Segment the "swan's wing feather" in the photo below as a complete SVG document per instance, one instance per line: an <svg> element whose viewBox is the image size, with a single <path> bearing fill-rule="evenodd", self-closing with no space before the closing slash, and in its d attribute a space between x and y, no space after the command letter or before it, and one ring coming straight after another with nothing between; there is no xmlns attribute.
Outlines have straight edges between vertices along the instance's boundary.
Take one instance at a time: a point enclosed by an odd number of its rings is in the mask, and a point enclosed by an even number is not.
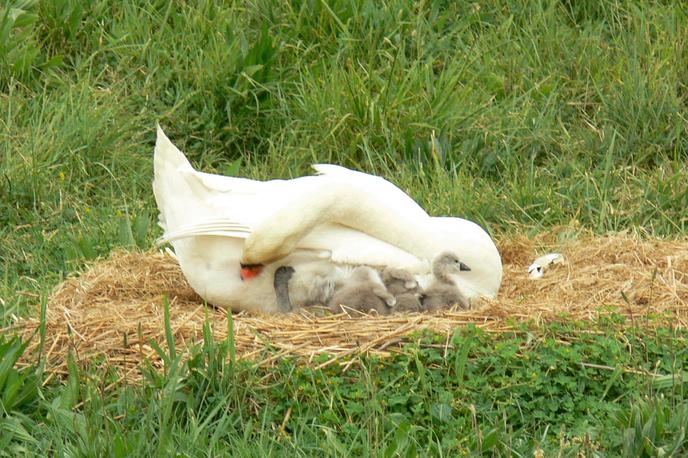
<svg viewBox="0 0 688 458"><path fill-rule="evenodd" d="M338 264L355 265L367 265L377 267L393 267L410 271L414 273L426 272L429 268L428 263L397 247L359 231L335 224L325 224L317 227L303 239L299 243L298 248L304 249L317 250L323 253L328 253L331 261Z"/></svg>
<svg viewBox="0 0 688 458"><path fill-rule="evenodd" d="M204 230L196 233L176 233L172 234L162 237L156 241L156 244L160 245L165 243L177 241L178 240L196 236L218 236L232 238L240 238L244 239L248 236L246 233L238 231L220 231Z"/></svg>
<svg viewBox="0 0 688 458"><path fill-rule="evenodd" d="M175 146L158 125L154 157L154 175L153 188L159 212L159 224L167 232L177 232L186 226L188 221L205 221L210 217L223 217L251 224L273 211L273 207L277 206L286 194L283 180L275 180L262 182L244 178L216 175L195 170L181 151Z"/></svg>
<svg viewBox="0 0 688 458"><path fill-rule="evenodd" d="M155 243L163 244L171 241L190 237L208 235L213 235L246 239L251 234L251 227L230 221L218 219L219 220L207 220L200 222L182 226L172 231L167 232Z"/></svg>

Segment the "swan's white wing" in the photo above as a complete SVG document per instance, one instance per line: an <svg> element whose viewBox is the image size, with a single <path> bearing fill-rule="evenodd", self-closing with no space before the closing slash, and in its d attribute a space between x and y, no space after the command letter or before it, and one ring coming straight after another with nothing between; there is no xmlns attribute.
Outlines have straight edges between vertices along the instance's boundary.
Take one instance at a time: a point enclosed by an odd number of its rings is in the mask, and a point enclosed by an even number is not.
<svg viewBox="0 0 688 458"><path fill-rule="evenodd" d="M275 180L263 182L242 178L222 176L196 171L181 151L172 143L158 125L154 159L154 175L153 188L160 215L160 226L168 233L176 233L187 225L189 221L197 222L206 221L210 218L222 218L239 221L244 225L251 225L272 213L288 199L291 192L300 192L302 183L298 180L286 186L284 180Z"/></svg>
<svg viewBox="0 0 688 458"><path fill-rule="evenodd" d="M408 270L415 273L428 272L429 266L427 262L395 246L359 231L335 224L328 224L317 227L298 243L298 248L317 250L328 253L331 261L338 264L361 265L367 265L377 267L393 267Z"/></svg>
<svg viewBox="0 0 688 458"><path fill-rule="evenodd" d="M315 166L321 176L299 178L287 181L277 180L262 182L241 178L220 176L197 171L159 128L155 151L155 171L154 190L160 213L160 224L166 232L160 242L172 241L202 235L216 235L244 239L258 230L260 240L270 240L275 229L288 227L287 220L296 218L295 227L299 229L299 218L320 201L323 194L335 194L334 199L363 199L380 209L388 210L410 221L423 221L428 216L414 201L394 185L381 178L332 165ZM389 234L383 230L382 237L365 236L362 231L350 230L359 237L344 243L337 243L337 237L320 231L321 237L310 237L318 250L328 249L334 258L342 262L383 264L391 249L405 265L410 264L407 245L403 251L388 244L381 245L380 239L393 239L402 223L396 228ZM359 190L359 197L351 197L351 190ZM304 244L299 242L295 248L301 248ZM265 237L259 229L267 230ZM340 229L339 236L344 237Z"/></svg>
<svg viewBox="0 0 688 458"><path fill-rule="evenodd" d="M235 213L231 215L235 221L253 224L253 233L246 240L242 261L246 263L268 263L285 256L298 245L299 241L316 227L328 223L342 225L369 235L375 239L384 241L418 257L425 259L431 257L438 247L438 242L428 231L430 217L417 203L393 184L381 178L349 170L338 166L318 165L319 176L290 180L284 190L270 195L267 203L253 206L262 210L262 220L246 220L252 215Z"/></svg>
<svg viewBox="0 0 688 458"><path fill-rule="evenodd" d="M328 260L336 264L359 265L368 265L378 267L388 266L408 270L415 273L427 272L429 267L427 262L416 257L399 248L361 232L342 226L334 224L328 224L317 227L297 244L297 250L305 250L317 252L320 259ZM206 236L217 236L244 239L251 235L251 227L224 219L210 219L201 222L184 225L171 232L167 233L156 242L161 244L189 237Z"/></svg>

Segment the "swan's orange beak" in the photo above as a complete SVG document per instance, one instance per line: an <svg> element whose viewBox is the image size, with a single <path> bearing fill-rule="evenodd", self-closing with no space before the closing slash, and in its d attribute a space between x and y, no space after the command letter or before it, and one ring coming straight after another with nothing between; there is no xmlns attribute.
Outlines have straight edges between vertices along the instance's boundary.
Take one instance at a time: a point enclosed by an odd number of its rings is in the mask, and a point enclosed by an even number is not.
<svg viewBox="0 0 688 458"><path fill-rule="evenodd" d="M264 269L264 265L260 264L241 264L240 275L242 281L250 280L258 276Z"/></svg>

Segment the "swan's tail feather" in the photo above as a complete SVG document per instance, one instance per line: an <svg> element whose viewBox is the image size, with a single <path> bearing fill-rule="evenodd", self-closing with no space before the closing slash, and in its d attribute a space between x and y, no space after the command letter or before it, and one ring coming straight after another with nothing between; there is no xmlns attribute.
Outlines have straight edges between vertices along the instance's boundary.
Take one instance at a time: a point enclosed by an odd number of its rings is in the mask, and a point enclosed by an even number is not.
<svg viewBox="0 0 688 458"><path fill-rule="evenodd" d="M180 187L184 185L179 178L179 172L184 169L193 170L191 165L182 152L174 146L165 134L159 125L157 125L157 131L156 142L154 152L154 173L153 188L154 194L160 214L158 223L166 232L169 227L170 212L173 204L174 196L179 195Z"/></svg>
<svg viewBox="0 0 688 458"><path fill-rule="evenodd" d="M160 169L171 168L175 169L182 168L192 169L191 165L183 153L171 142L158 123L156 127L157 132L155 149L154 164L156 171Z"/></svg>
<svg viewBox="0 0 688 458"><path fill-rule="evenodd" d="M164 240L181 238L191 236L195 229L202 236L204 231L211 232L233 231L245 238L242 231L237 232L234 227L206 228L202 226L214 222L232 225L240 224L249 208L260 188L263 183L243 178L222 176L199 172L194 169L186 157L169 139L158 124L154 158L154 172L153 189L159 212L159 225L164 231ZM208 219L208 215L219 215L232 215L230 222L225 218ZM190 221L196 222L190 225Z"/></svg>

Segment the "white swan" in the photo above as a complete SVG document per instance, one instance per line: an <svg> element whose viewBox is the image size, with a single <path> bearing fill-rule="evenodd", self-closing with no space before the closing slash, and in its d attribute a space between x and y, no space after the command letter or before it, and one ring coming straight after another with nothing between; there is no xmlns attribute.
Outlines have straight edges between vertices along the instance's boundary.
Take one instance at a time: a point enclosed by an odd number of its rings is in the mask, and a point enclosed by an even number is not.
<svg viewBox="0 0 688 458"><path fill-rule="evenodd" d="M501 259L493 241L485 231L473 222L454 217L431 217L403 191L384 179L333 165L314 165L318 175L285 180L260 181L209 174L194 170L184 155L170 141L158 125L155 150L153 190L160 214L159 223L164 231L160 243L171 242L185 276L194 290L209 303L223 307L271 313L278 312L273 282L274 271L281 265L295 266L294 278L321 278L334 275L339 265L363 265L400 268L419 274L429 274L431 260L441 251L452 250L472 269L461 277L460 287L467 297L496 296L502 277ZM242 264L262 268L242 270Z"/></svg>

